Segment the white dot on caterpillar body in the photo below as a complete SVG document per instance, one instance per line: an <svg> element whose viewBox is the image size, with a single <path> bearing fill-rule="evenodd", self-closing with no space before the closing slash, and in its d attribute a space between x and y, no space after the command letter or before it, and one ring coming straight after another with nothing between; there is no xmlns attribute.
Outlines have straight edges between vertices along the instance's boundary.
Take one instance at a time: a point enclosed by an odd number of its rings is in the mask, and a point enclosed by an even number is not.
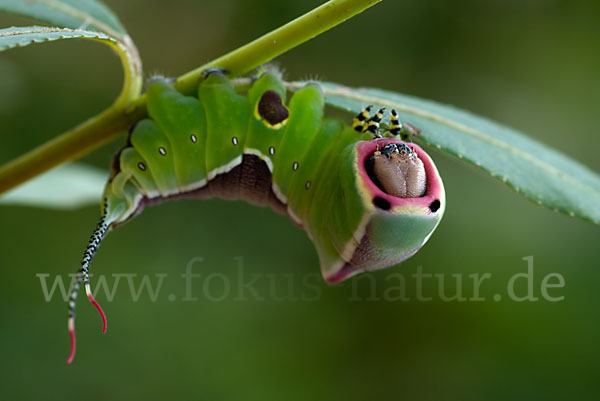
<svg viewBox="0 0 600 401"><path fill-rule="evenodd" d="M270 148L269 146L269 153L270 155L274 155L275 151L275 149L272 145Z"/></svg>
<svg viewBox="0 0 600 401"><path fill-rule="evenodd" d="M308 190L309 189L311 185L311 181L307 181L305 185L305 188Z"/></svg>
<svg viewBox="0 0 600 401"><path fill-rule="evenodd" d="M298 166L298 162L294 162L292 167L295 172L297 170L299 165Z"/></svg>
<svg viewBox="0 0 600 401"><path fill-rule="evenodd" d="M167 153L165 148L161 147L160 146L158 150L161 155L165 156L166 154Z"/></svg>
<svg viewBox="0 0 600 401"><path fill-rule="evenodd" d="M238 145L238 141L237 137L234 136L232 139L232 142L234 146L237 146Z"/></svg>
<svg viewBox="0 0 600 401"><path fill-rule="evenodd" d="M146 170L146 166L142 163L140 161L137 165L140 170L144 171Z"/></svg>
<svg viewBox="0 0 600 401"><path fill-rule="evenodd" d="M197 138L193 133L190 137L191 141L194 143L198 142L197 141Z"/></svg>

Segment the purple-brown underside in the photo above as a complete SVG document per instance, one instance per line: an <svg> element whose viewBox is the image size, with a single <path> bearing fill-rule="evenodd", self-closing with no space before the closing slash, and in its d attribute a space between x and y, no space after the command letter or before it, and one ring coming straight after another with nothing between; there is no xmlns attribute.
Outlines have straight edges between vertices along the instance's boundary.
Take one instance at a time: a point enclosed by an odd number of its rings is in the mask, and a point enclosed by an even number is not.
<svg viewBox="0 0 600 401"><path fill-rule="evenodd" d="M369 257L374 253L370 240L369 233L369 228L368 226L366 232L357 248L356 248L350 261L345 263L341 269L335 274L326 278L326 281L331 284L335 284L345 280L359 273L377 270L379 270L366 267L364 263L374 259ZM417 247L411 252L396 260L393 264L398 264L411 257L421 248Z"/></svg>
<svg viewBox="0 0 600 401"><path fill-rule="evenodd" d="M230 171L218 175L201 188L165 197L143 198L136 211L136 215L142 211L145 206L153 206L169 200L180 199L203 199L218 198L228 200L243 200L255 206L268 206L278 213L287 215L287 205L281 202L275 195L272 189L272 175L266 163L256 155L244 154L241 163L234 167Z"/></svg>
<svg viewBox="0 0 600 401"><path fill-rule="evenodd" d="M251 204L262 207L268 206L276 212L288 216L286 205L277 198L272 189L272 175L266 163L256 155L243 154L241 163L227 172L218 175L201 188L166 197L148 198L143 198L137 208L135 215L140 214L144 207L156 205L168 200L179 199L203 199L218 198L228 200L243 200ZM335 283L343 280L361 271L355 266L364 266L365 262L373 251L370 243L368 233L362 239L359 246L355 250L351 260L333 277L328 278L328 282ZM290 218L293 223L298 225L294 220Z"/></svg>

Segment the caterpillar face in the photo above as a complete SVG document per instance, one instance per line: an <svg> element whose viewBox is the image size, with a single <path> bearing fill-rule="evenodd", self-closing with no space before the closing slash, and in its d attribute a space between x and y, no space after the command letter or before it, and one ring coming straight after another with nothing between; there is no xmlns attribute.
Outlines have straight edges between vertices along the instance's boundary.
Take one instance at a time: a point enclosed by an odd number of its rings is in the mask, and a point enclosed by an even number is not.
<svg viewBox="0 0 600 401"><path fill-rule="evenodd" d="M372 170L372 175L370 175L373 181L377 181L385 192L396 197L407 198L421 197L425 193L426 175L423 163L412 149L404 143L391 143L384 146L381 151L377 151L371 156Z"/></svg>
<svg viewBox="0 0 600 401"><path fill-rule="evenodd" d="M88 270L91 260L105 234L142 211L145 205L158 203L178 197L240 199L284 213L307 232L317 251L323 276L329 282L338 282L360 272L379 269L396 264L413 255L428 239L443 215L445 204L443 185L433 162L419 146L405 143L396 137L404 132L418 133L413 126L401 124L395 111L391 110L388 138L381 138L378 125L385 117L385 108L370 116L370 106L357 116L351 126L337 119L324 118L324 98L319 84L311 83L294 93L288 101L284 84L276 74L266 73L256 80L246 94L238 94L229 78L213 70L199 85L197 96L182 96L168 81L155 81L147 89L148 117L138 122L131 131L128 145L115 156L113 175L105 188L101 220L86 252L71 296L69 328L74 343L74 307L79 287L83 283L91 301Z"/></svg>

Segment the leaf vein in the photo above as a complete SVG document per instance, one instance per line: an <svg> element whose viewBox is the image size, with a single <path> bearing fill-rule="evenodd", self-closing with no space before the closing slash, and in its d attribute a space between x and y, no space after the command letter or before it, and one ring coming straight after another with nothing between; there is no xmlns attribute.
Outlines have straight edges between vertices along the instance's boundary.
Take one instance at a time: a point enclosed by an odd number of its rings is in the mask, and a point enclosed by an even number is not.
<svg viewBox="0 0 600 401"><path fill-rule="evenodd" d="M420 117L434 121L438 123L443 124L495 146L502 148L522 158L527 160L545 170L569 182L583 190L589 193L596 198L600 199L600 192L582 182L541 160L534 158L528 153L522 151L508 144L490 136L480 131L473 129L455 121L448 119L433 113L429 112L401 103L391 101L387 101L380 98L359 94L347 87L342 87L334 89L324 86L323 90L325 94L337 95L367 103L372 103L395 108L400 111L411 113ZM300 83L294 82L290 82L290 88L298 88Z"/></svg>

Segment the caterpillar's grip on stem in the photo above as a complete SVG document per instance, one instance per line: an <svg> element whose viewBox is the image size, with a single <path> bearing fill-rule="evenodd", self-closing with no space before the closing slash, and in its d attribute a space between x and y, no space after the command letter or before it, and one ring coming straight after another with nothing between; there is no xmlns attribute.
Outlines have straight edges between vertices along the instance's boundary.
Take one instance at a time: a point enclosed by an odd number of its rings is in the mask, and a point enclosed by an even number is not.
<svg viewBox="0 0 600 401"><path fill-rule="evenodd" d="M292 221L305 230L317 249L324 279L333 284L361 272L379 269L402 262L420 249L438 225L445 208L445 196L442 181L431 158L417 145L404 143L389 131L384 138L380 133L380 123L385 117L385 108L370 116L369 108L357 116L352 127L337 119L324 118L324 99L319 83L310 82L287 99L286 90L277 72L266 72L256 79L246 94L238 94L229 79L219 71L212 71L198 86L197 96L184 96L165 80L152 81L147 90L148 118L138 121L131 131L128 143L115 157L112 175L105 189L103 215L86 251L70 303L69 327L74 344L74 306L79 286L83 282L89 295L89 263L107 231L129 220L145 207L175 198L204 198L241 199L259 206L268 206L289 216ZM403 129L393 110L389 126L396 132Z"/></svg>

